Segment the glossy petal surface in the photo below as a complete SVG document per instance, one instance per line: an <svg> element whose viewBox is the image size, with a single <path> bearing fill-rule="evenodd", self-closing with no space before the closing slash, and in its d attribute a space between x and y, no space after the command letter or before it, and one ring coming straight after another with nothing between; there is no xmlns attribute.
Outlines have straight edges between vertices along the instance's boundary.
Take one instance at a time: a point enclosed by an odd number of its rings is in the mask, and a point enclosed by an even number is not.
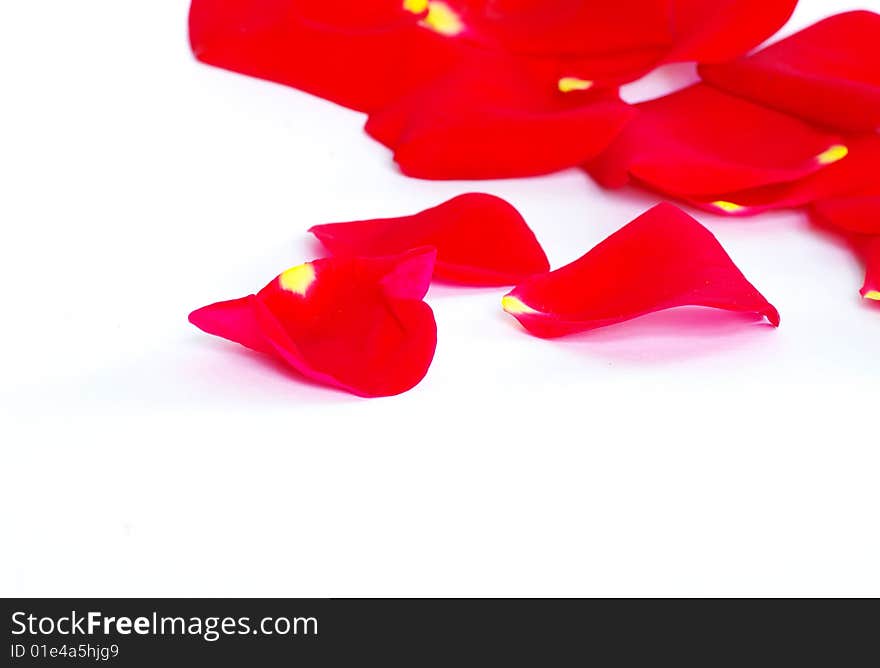
<svg viewBox="0 0 880 668"><path fill-rule="evenodd" d="M419 15L407 11L397 2L368 3L346 0L330 3L300 0L193 0L190 13L190 39L194 55L205 63L295 87L351 108L366 111L383 105L458 62L448 40L418 27Z"/></svg>
<svg viewBox="0 0 880 668"><path fill-rule="evenodd" d="M793 208L817 203L826 208L839 208L836 215L849 220L853 231L858 231L857 227L871 226L868 221L858 222L859 217L871 216L872 204L872 194L880 194L877 176L880 171L880 136L872 134L844 139L849 151L845 157L806 177L788 183L776 184L748 190L685 198L690 204L715 213L737 216L747 216L778 208Z"/></svg>
<svg viewBox="0 0 880 668"><path fill-rule="evenodd" d="M880 235L880 184L875 188L844 196L832 197L815 202L812 210L821 218L839 229L858 234Z"/></svg>
<svg viewBox="0 0 880 668"><path fill-rule="evenodd" d="M699 71L706 82L735 94L828 127L840 128L849 131L867 131L880 127L880 30L880 15L867 11L854 11L833 16L774 44L753 55L726 64L704 65Z"/></svg>
<svg viewBox="0 0 880 668"><path fill-rule="evenodd" d="M431 246L437 249L437 260L433 270L436 278L458 283L485 286L500 286L514 284L533 274L549 271L549 263L534 234L516 209L504 200L488 194L469 193L414 215L404 217L318 225L309 230L336 256L365 256L398 254L417 247Z"/></svg>
<svg viewBox="0 0 880 668"><path fill-rule="evenodd" d="M507 57L482 55L478 58L480 66L459 70L403 97L371 115L366 126L367 133L391 149L401 170L409 176L432 179L474 179L515 177L543 174L575 166L593 158L606 148L633 115L633 109L620 100L616 91L590 89L561 91L558 85L567 70L537 65Z"/></svg>
<svg viewBox="0 0 880 668"><path fill-rule="evenodd" d="M573 75L604 85L616 85L637 79L658 65L676 61L722 62L747 52L777 31L790 16L797 0L725 0L710 3L703 0L624 0L620 2L586 2L582 0L446 0L427 4L443 6L458 19L456 38L477 44L484 48L543 59L554 57L565 59Z"/></svg>
<svg viewBox="0 0 880 668"><path fill-rule="evenodd" d="M258 293L241 299L209 305L192 313L189 320L202 330L277 357L308 378L365 397L390 396L411 389L424 377L432 361L436 344L436 326L431 308L422 301L430 280L435 256L433 249L420 249L400 256L376 258L336 258L317 260L288 270L277 277Z"/></svg>
<svg viewBox="0 0 880 668"><path fill-rule="evenodd" d="M797 4L797 0L672 0L672 15L671 20L675 37L675 46L667 61L696 61L706 63L725 62L752 49L777 32L790 18Z"/></svg>
<svg viewBox="0 0 880 668"><path fill-rule="evenodd" d="M754 46L782 24L795 3L790 0L706 3L689 0L627 0L609 4L576 0L341 0L331 3L314 0L193 0L190 18L191 43L195 56L206 63L293 86L349 107L371 113L366 131L391 149L404 174L431 179L507 178L549 173L588 162L606 148L634 112L619 100L615 86L638 78L665 61L688 59L711 61L730 58Z"/></svg>
<svg viewBox="0 0 880 668"><path fill-rule="evenodd" d="M504 310L516 317L529 332L541 337L555 337L614 324L656 311L687 305L702 306L763 315L774 327L779 325L779 313L745 278L712 234L695 220L676 207L665 203L656 206L608 238L578 260L556 271L530 279L513 290L503 301Z"/></svg>
<svg viewBox="0 0 880 668"><path fill-rule="evenodd" d="M633 177L664 193L677 196L710 195L793 181L804 177L846 156L848 150L840 136L822 131L790 116L773 111L701 84L697 84L667 96L636 105L639 113L626 127L605 152L585 167L600 184L610 187L623 186Z"/></svg>

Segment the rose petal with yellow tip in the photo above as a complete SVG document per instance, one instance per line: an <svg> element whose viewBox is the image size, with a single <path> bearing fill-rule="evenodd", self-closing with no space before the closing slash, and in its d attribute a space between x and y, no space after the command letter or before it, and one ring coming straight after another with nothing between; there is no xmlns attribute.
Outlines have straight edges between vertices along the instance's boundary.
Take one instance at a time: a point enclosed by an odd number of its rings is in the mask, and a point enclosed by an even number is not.
<svg viewBox="0 0 880 668"><path fill-rule="evenodd" d="M189 22L191 47L196 57L205 63L298 88L361 112L378 108L458 65L461 56L454 42L419 26L427 7L417 12L421 4L396 0L207 0L192 0Z"/></svg>
<svg viewBox="0 0 880 668"><path fill-rule="evenodd" d="M771 325L779 326L779 313L745 278L712 234L694 219L673 205L664 203L656 206L609 237L578 260L558 270L532 278L520 285L505 297L503 307L531 333L539 337L552 338L615 324L657 311L684 306L702 306L764 316Z"/></svg>
<svg viewBox="0 0 880 668"><path fill-rule="evenodd" d="M837 226L855 232L874 234L880 233L880 187L876 176L880 170L880 135L870 134L847 139L847 151L844 157L803 178L790 182L719 195L700 197L682 196L683 201L713 213L735 216L752 216L768 210L812 205L815 211Z"/></svg>
<svg viewBox="0 0 880 668"><path fill-rule="evenodd" d="M485 193L467 193L411 216L318 225L309 229L329 251L338 256L367 256L397 254L417 247L430 246L437 250L437 259L434 270L434 278L460 284L483 286L498 286L513 285L531 275L549 271L549 262L534 234L518 211L503 199Z"/></svg>
<svg viewBox="0 0 880 668"><path fill-rule="evenodd" d="M394 159L404 174L429 179L478 179L518 177L545 174L576 166L595 157L604 150L635 113L634 109L621 101L616 90L599 89L561 95L551 68L527 67L515 58L482 54L475 55L474 67L457 71L371 114L366 125L367 133L394 151Z"/></svg>
<svg viewBox="0 0 880 668"><path fill-rule="evenodd" d="M391 257L321 259L295 267L281 274L255 295L207 306L191 313L189 320L202 330L280 359L307 378L364 397L390 396L409 390L421 381L430 366L436 346L436 324L430 307L422 301L428 287L436 255L434 249L418 249Z"/></svg>
<svg viewBox="0 0 880 668"><path fill-rule="evenodd" d="M718 195L777 184L791 183L846 160L847 146L840 136L819 129L791 116L774 111L720 91L705 84L697 84L666 96L636 105L638 113L604 152L586 165L587 170L599 183L608 187L620 187L633 179L671 196L705 201L728 213L739 212L744 203L736 198Z"/></svg>

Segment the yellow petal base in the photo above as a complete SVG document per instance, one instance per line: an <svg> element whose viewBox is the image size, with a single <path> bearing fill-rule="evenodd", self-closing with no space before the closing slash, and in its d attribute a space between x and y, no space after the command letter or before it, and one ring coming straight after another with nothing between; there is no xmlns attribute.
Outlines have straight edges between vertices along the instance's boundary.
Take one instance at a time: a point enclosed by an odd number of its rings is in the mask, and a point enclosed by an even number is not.
<svg viewBox="0 0 880 668"><path fill-rule="evenodd" d="M454 36L460 34L464 29L464 24L460 17L449 5L444 2L433 0L404 0L403 8L415 14L421 14L427 11L427 15L419 24L445 36Z"/></svg>
<svg viewBox="0 0 880 668"><path fill-rule="evenodd" d="M502 308L508 313L512 315L529 314L536 314L540 312L530 307L517 298L509 295L502 298Z"/></svg>
<svg viewBox="0 0 880 668"><path fill-rule="evenodd" d="M404 9L415 14L423 14L428 8L429 4L428 0L404 0L403 5Z"/></svg>
<svg viewBox="0 0 880 668"><path fill-rule="evenodd" d="M286 291L305 296L309 288L316 279L314 268L311 263L307 263L292 268L282 273L279 277L280 286Z"/></svg>
<svg viewBox="0 0 880 668"><path fill-rule="evenodd" d="M732 202L726 201L716 201L711 203L711 205L727 213L736 213L741 211L745 209L745 207Z"/></svg>
<svg viewBox="0 0 880 668"><path fill-rule="evenodd" d="M593 82L575 77L564 77L559 79L558 84L558 88L561 92L566 93L576 91L583 91L588 90L593 87Z"/></svg>
<svg viewBox="0 0 880 668"><path fill-rule="evenodd" d="M843 145L834 145L816 157L816 159L820 164L825 165L833 164L847 156L849 151L847 146Z"/></svg>

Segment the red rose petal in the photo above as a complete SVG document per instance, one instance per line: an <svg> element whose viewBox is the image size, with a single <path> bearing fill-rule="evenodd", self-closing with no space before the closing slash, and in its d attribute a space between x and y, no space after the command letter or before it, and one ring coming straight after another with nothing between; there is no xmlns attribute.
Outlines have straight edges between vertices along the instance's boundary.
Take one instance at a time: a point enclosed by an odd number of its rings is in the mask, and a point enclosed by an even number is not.
<svg viewBox="0 0 880 668"><path fill-rule="evenodd" d="M775 184L754 189L730 193L718 193L697 198L684 197L690 204L714 213L741 216L753 215L771 209L800 207L814 202L826 202L828 207L834 206L832 201L850 199L848 194L869 193L872 184L876 184L877 175L880 170L880 137L874 134L844 140L849 153L843 158L806 177L785 184ZM870 205L870 200L866 200L856 206ZM862 214L853 210L854 215L868 215L867 210ZM876 193L880 194L880 186L874 185ZM845 215L842 210L839 215Z"/></svg>
<svg viewBox="0 0 880 668"><path fill-rule="evenodd" d="M308 378L365 397L391 396L411 389L424 377L432 361L436 344L436 326L431 308L422 301L432 274L435 255L434 249L419 249L400 256L379 258L335 258L318 260L296 267L281 274L256 295L205 307L192 313L189 321L205 331L280 358Z"/></svg>
<svg viewBox="0 0 880 668"><path fill-rule="evenodd" d="M656 311L687 305L704 306L740 312L752 312L763 315L774 327L779 325L779 313L745 278L712 234L695 220L676 207L665 203L656 206L608 238L578 260L549 274L535 276L513 290L502 300L505 310L516 317L528 331L538 336L549 338L614 324Z"/></svg>
<svg viewBox="0 0 880 668"><path fill-rule="evenodd" d="M434 246L438 251L433 277L457 283L484 286L512 285L533 274L549 271L549 263L534 234L516 209L504 200L488 194L471 193L456 197L440 205L411 216L319 225L309 229L333 255L350 256L392 255L422 246Z"/></svg>
<svg viewBox="0 0 880 668"><path fill-rule="evenodd" d="M483 55L473 69L462 70L420 89L371 115L366 126L367 133L393 150L395 159L403 172L410 176L433 179L476 179L517 177L548 173L575 166L598 155L613 139L634 113L630 106L620 101L616 91L560 91L559 82L564 70L555 70L545 63L537 65L511 59Z"/></svg>
<svg viewBox="0 0 880 668"><path fill-rule="evenodd" d="M852 149L848 157L811 178L821 187L813 188L817 195L812 198L812 211L825 221L840 230L849 233L872 235L880 235L880 165L880 136L872 134L851 142Z"/></svg>
<svg viewBox="0 0 880 668"><path fill-rule="evenodd" d="M880 15L867 11L855 11L832 16L753 55L730 63L700 67L700 72L704 80L729 92L826 126L852 131L867 131L880 127L880 38Z"/></svg>
<svg viewBox="0 0 880 668"><path fill-rule="evenodd" d="M457 60L451 42L418 26L419 16L403 9L402 3L384 2L379 5L351 0L332 2L273 0L193 0L190 13L190 39L194 55L205 63L295 87L345 106L364 111L380 107L456 64Z"/></svg>
<svg viewBox="0 0 880 668"><path fill-rule="evenodd" d="M729 95L703 84L698 84L667 96L636 105L639 112L603 154L585 166L598 182L608 187L621 187L633 177L665 193L677 196L695 196L737 191L772 184L790 182L808 175L845 156L847 150L839 137L819 130L797 119Z"/></svg>

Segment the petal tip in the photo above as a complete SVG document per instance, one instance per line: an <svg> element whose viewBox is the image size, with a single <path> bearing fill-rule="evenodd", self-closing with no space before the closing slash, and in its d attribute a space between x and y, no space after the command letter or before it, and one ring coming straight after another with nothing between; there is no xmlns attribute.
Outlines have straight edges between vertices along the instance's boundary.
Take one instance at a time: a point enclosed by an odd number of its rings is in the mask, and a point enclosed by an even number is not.
<svg viewBox="0 0 880 668"><path fill-rule="evenodd" d="M840 144L835 144L817 156L816 157L816 161L821 165L829 165L839 161L846 157L849 153L849 150L847 146Z"/></svg>
<svg viewBox="0 0 880 668"><path fill-rule="evenodd" d="M507 295L502 298L502 307L504 311L511 315L536 314L541 312L529 306L518 298L512 295Z"/></svg>
<svg viewBox="0 0 880 668"><path fill-rule="evenodd" d="M563 77L558 80L558 88L560 92L567 93L577 91L586 91L591 89L594 85L594 81L582 79L578 77Z"/></svg>
<svg viewBox="0 0 880 668"><path fill-rule="evenodd" d="M730 201L719 200L711 202L711 206L727 214L733 214L742 213L747 208L743 206Z"/></svg>
<svg viewBox="0 0 880 668"><path fill-rule="evenodd" d="M464 24L461 18L457 12L445 2L434 0L430 0L426 2L421 2L418 0L414 0L409 3L417 7L423 7L419 13L427 11L425 18L419 24L439 34L449 37L455 36L464 31Z"/></svg>
<svg viewBox="0 0 880 668"><path fill-rule="evenodd" d="M424 14L429 8L429 0L404 0L403 5L404 10L419 15Z"/></svg>
<svg viewBox="0 0 880 668"><path fill-rule="evenodd" d="M315 270L310 262L290 268L278 276L279 286L284 290L301 296L305 296L316 278Z"/></svg>
<svg viewBox="0 0 880 668"><path fill-rule="evenodd" d="M198 328L204 330L203 323L204 325L206 312L212 307L210 306L205 306L191 312L188 316L188 322Z"/></svg>
<svg viewBox="0 0 880 668"><path fill-rule="evenodd" d="M330 230L328 229L331 224L322 224L320 225L314 225L307 230L308 233L314 236L317 241L326 247L328 243L334 241L334 236Z"/></svg>

